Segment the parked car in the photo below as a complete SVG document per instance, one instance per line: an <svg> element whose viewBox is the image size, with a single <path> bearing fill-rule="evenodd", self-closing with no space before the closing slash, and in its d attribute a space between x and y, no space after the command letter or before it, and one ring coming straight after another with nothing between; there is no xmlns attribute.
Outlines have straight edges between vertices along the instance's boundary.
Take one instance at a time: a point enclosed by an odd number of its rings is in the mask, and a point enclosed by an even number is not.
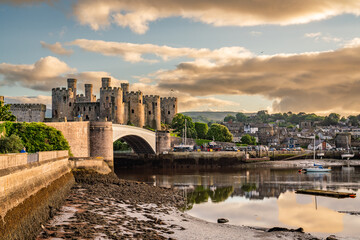
<svg viewBox="0 0 360 240"><path fill-rule="evenodd" d="M236 147L232 146L231 147L227 147L223 150L226 151L238 151L238 149Z"/></svg>

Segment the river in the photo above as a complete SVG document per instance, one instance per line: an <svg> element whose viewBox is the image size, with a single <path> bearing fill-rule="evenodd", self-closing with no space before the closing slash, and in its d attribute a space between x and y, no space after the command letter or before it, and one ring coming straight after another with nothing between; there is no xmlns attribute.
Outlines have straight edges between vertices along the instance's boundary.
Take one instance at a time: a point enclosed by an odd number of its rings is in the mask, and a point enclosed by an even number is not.
<svg viewBox="0 0 360 240"><path fill-rule="evenodd" d="M315 173L307 174L299 173L297 169L254 168L235 170L218 170L210 171L188 170L131 169L114 169L119 178L145 182L149 184L168 188L172 187L180 189L187 199L187 204L183 207L187 213L195 217L211 222L216 222L218 218L228 218L229 224L259 227L276 227L297 228L302 227L305 231L319 237L325 237L331 234L343 237L354 238L360 236L360 181L360 167L345 170L340 167L333 167L332 173ZM298 189L318 189L351 192L357 193L357 197L344 199L298 194L294 191Z"/></svg>

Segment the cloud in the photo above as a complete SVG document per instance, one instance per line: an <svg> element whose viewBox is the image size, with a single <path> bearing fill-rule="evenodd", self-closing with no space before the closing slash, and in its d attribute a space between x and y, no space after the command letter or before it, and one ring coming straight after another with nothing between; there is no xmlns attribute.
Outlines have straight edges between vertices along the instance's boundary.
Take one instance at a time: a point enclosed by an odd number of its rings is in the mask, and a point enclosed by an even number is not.
<svg viewBox="0 0 360 240"><path fill-rule="evenodd" d="M360 101L358 92L360 91L360 71L358 67L360 63L360 42L355 39L345 47L334 51L305 53L299 54L280 54L269 56L259 56L244 58L228 58L214 64L201 64L196 61L180 63L174 70L158 71L150 77L156 81L155 86L159 89L167 90L172 89L193 97L221 95L259 95L273 101L273 110L284 112L289 111L298 112L302 111L309 112L324 112L328 111L349 112L360 112Z"/></svg>
<svg viewBox="0 0 360 240"><path fill-rule="evenodd" d="M5 103L14 103L31 104L44 104L48 107L46 108L50 108L52 104L52 100L51 96L40 95L32 97L33 96L22 96L10 97L6 96L5 99Z"/></svg>
<svg viewBox="0 0 360 240"><path fill-rule="evenodd" d="M251 56L251 53L242 47L228 47L212 50L204 48L203 49L187 48L175 48L164 45L162 46L151 44L138 44L119 42L110 42L99 40L78 39L66 44L77 46L86 51L98 53L107 56L117 56L121 57L126 61L134 63L137 62L150 62L159 61L156 59L144 59L142 55L151 54L162 59L164 61L175 58L184 57L207 60L220 61L225 58L234 57L238 58Z"/></svg>
<svg viewBox="0 0 360 240"><path fill-rule="evenodd" d="M57 42L54 44L49 44L43 41L39 42L41 43L42 47L47 49L56 54L61 55L66 55L68 56L72 54L73 52L73 50L69 50L62 47L61 43Z"/></svg>
<svg viewBox="0 0 360 240"><path fill-rule="evenodd" d="M271 1L265 0L244 0L240 1L236 0L219 1L215 0L199 0L195 1L185 0L139 0L135 1L119 0L104 0L100 1L88 0L79 0L74 6L73 13L79 22L84 25L89 25L92 29L97 30L109 27L112 23L122 27L128 27L136 33L141 34L145 33L149 27L149 23L163 18L176 17L186 18L217 26L251 26L269 24L287 25L292 24L302 24L335 16L347 13L348 14L360 15L360 2L357 0L305 0L301 1L295 0L275 0Z"/></svg>
<svg viewBox="0 0 360 240"><path fill-rule="evenodd" d="M79 72L74 68L69 67L66 63L61 61L55 57L50 56L42 58L33 64L29 65L17 65L5 63L0 63L0 74L3 78L0 82L0 86L21 86L26 88L48 92L53 88L60 87L66 87L66 78L76 78L78 81L78 87L81 93L84 83L90 83L94 85L94 90L97 91L100 87L102 77L111 77L110 73L99 71ZM112 77L113 86L119 86L120 82L124 82L124 80L120 80Z"/></svg>
<svg viewBox="0 0 360 240"><path fill-rule="evenodd" d="M305 37L310 38L317 38L321 36L323 34L320 32L316 32L318 33L307 33L306 32Z"/></svg>
<svg viewBox="0 0 360 240"><path fill-rule="evenodd" d="M0 63L0 75L3 75L3 79L0 83L0 85L19 86L30 88L36 90L46 91L50 90L52 85L56 84L62 81L63 77L68 73L74 72L77 70L69 67L66 63L61 61L55 57L50 56L42 58L35 63L31 65L17 65L5 63Z"/></svg>
<svg viewBox="0 0 360 240"><path fill-rule="evenodd" d="M237 103L231 101L221 100L213 97L209 97L201 98L192 96L186 92L174 91L170 91L173 89L168 89L160 88L156 85L149 85L145 83L135 83L130 85L131 91L135 91L138 90L142 91L146 95L160 95L160 97L167 97L169 96L178 98L178 112L182 112L190 110L203 109L208 109L215 108L238 105Z"/></svg>
<svg viewBox="0 0 360 240"><path fill-rule="evenodd" d="M320 32L316 32L318 33L306 33L304 36L308 38L312 38L316 40L316 41L321 40L325 42L341 42L345 41L341 38L333 37L329 35L323 36L324 35Z"/></svg>

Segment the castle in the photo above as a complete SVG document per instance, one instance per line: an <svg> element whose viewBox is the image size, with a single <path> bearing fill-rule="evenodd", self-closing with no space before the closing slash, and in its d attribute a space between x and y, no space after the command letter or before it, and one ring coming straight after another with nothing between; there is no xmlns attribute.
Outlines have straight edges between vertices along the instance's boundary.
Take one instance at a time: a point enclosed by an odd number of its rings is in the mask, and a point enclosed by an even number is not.
<svg viewBox="0 0 360 240"><path fill-rule="evenodd" d="M171 124L173 118L177 111L177 98L173 97L161 98L157 95L143 95L142 91L130 92L128 83L121 83L121 87L111 87L111 78L105 77L101 79L102 83L100 90L100 99L96 99L96 97L93 93L93 88L92 84L85 84L85 95L81 94L77 94L77 79L67 79L68 88L52 88L52 115L53 121L60 121L65 119L71 121L75 121L81 119L87 121L110 121L119 124L131 124L138 127L142 127L146 126L157 130L161 130L161 123Z"/></svg>

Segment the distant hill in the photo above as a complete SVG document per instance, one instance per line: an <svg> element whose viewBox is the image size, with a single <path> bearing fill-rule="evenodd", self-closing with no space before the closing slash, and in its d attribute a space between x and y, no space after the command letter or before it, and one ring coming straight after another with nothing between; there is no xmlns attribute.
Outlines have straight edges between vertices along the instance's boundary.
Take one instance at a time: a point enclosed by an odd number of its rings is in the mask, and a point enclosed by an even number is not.
<svg viewBox="0 0 360 240"><path fill-rule="evenodd" d="M216 122L217 121L222 121L226 115L231 115L235 116L238 112L228 111L221 112L215 111L192 111L190 112L183 112L181 113L192 118L194 122L202 122L206 123L212 121ZM256 113L245 113L245 115L250 116Z"/></svg>

